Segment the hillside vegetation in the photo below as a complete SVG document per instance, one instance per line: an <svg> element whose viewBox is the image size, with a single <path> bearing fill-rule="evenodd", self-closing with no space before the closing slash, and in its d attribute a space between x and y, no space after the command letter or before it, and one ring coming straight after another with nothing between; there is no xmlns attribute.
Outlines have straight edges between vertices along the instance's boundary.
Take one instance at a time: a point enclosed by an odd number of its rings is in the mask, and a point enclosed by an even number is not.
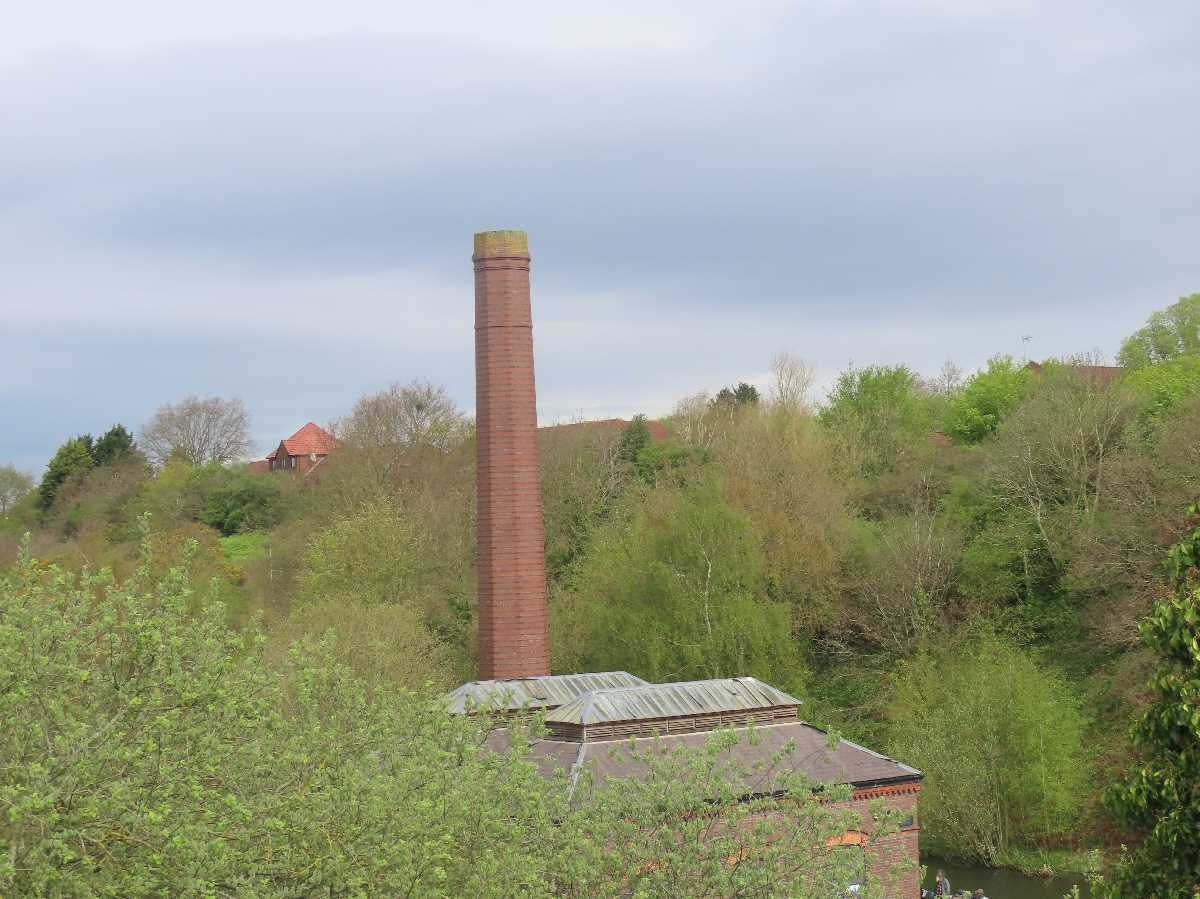
<svg viewBox="0 0 1200 899"><path fill-rule="evenodd" d="M1074 358L1029 366L1000 355L965 380L951 364L928 380L902 365L847 369L820 403L801 362L781 356L765 389L743 385L683 399L666 421L674 437L654 442L640 419L621 432L585 427L543 429L540 434L554 665L558 671L625 669L654 681L752 674L802 696L808 718L914 765L927 773L922 822L924 848L984 864L1010 863L1032 848L1074 850L1136 842L1150 825L1101 801L1140 763L1129 730L1149 702L1148 681L1159 657L1140 639L1138 625L1169 592L1162 559L1197 522L1189 508L1200 487L1200 293L1157 314L1123 346L1119 371ZM172 602L205 623L214 600L249 642L266 671L309 671L291 647L329 632L315 678L350 678L356 703L399 690L440 690L474 676L474 447L471 423L438 388L415 383L366 396L334 429L344 444L312 476L264 475L212 460L201 464L155 447L161 462L151 466L127 431L66 441L34 491L7 504L0 528L0 570L11 569L20 595L45 587L30 565L63 583L76 571L92 593L185 568L207 599L177 591ZM307 735L271 732L253 752L304 751ZM292 682L279 682L278 695L322 704ZM366 718L345 739L369 739ZM251 777L261 759L238 761ZM300 871L307 856L278 862ZM21 534L32 534L21 562Z"/></svg>

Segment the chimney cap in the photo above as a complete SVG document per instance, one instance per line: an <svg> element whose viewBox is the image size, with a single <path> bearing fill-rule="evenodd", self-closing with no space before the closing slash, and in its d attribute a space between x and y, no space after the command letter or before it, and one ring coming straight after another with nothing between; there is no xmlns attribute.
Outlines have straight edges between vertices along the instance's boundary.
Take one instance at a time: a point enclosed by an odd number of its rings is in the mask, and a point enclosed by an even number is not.
<svg viewBox="0 0 1200 899"><path fill-rule="evenodd" d="M527 233L521 230L495 230L474 233L474 254L476 258L496 257L529 256Z"/></svg>

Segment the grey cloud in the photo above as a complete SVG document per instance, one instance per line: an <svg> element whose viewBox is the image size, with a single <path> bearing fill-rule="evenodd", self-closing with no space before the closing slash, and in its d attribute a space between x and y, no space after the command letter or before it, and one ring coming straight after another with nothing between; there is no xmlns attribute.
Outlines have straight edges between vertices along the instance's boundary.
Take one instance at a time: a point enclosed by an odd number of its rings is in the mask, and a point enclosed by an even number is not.
<svg viewBox="0 0 1200 899"><path fill-rule="evenodd" d="M294 375L311 412L294 411L264 387L251 404L280 421L337 414L359 392L413 373L444 380L470 406L469 235L482 227L526 227L534 244L543 404L547 416L666 403L664 396L752 375L784 344L832 370L849 360L903 359L934 368L948 355L976 364L1034 329L1037 353L1110 349L1150 311L1200 283L1194 247L1200 224L1200 67L1192 48L1200 16L1194 4L1174 1L1153 11L1131 4L816 4L776 8L736 30L710 6L678 45L557 47L549 30L536 43L509 46L471 34L344 36L175 44L137 53L64 52L7 69L0 81L0 111L11 126L0 151L0 258L21 325L16 338L78 363L35 368L62 395L109 338L95 333L97 319L129 337L105 385L125 385L132 417L184 391L231 392L296 360L302 344L323 364ZM124 381L145 349L173 342L190 377ZM26 433L42 429L43 457L89 406L82 402L43 422L22 405ZM0 457L30 451L0 440ZM54 342L35 325L55 321ZM424 307L429 321L407 331Z"/></svg>

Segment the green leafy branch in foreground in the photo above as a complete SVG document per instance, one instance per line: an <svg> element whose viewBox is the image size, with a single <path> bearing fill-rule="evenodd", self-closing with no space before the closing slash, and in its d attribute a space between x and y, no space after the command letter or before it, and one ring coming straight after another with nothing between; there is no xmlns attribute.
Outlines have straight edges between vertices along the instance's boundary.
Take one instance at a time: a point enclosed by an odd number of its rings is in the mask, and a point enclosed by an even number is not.
<svg viewBox="0 0 1200 899"><path fill-rule="evenodd" d="M515 726L506 751L493 750L488 716L451 716L439 696L378 687L369 690L333 654L335 634L301 640L278 666L266 664L260 631L233 632L218 605L195 596L185 567L156 580L148 552L136 574L120 583L106 570L72 575L30 557L27 549L0 585L0 808L0 894L60 896L672 896L679 895L826 896L843 888L864 864L861 851L831 845L831 838L860 826L851 812L809 798L812 786L786 773L782 757L751 770L734 765L727 750L736 736L723 732L697 752L668 752L657 746L637 756L643 776L601 784L582 771L571 794L567 777L541 778L529 760L530 731ZM895 823L880 811L879 834ZM880 895L886 887L874 883L864 895Z"/></svg>
<svg viewBox="0 0 1200 899"><path fill-rule="evenodd" d="M1132 741L1141 754L1141 764L1127 782L1114 788L1107 798L1111 809L1127 824L1145 832L1146 839L1120 862L1106 895L1186 896L1200 894L1200 582L1200 528L1195 529L1168 553L1167 567L1173 582L1173 593L1157 601L1151 615L1139 625L1143 642L1159 656L1163 664L1150 681L1153 702L1132 729ZM1195 505L1189 511L1195 517L1200 511Z"/></svg>

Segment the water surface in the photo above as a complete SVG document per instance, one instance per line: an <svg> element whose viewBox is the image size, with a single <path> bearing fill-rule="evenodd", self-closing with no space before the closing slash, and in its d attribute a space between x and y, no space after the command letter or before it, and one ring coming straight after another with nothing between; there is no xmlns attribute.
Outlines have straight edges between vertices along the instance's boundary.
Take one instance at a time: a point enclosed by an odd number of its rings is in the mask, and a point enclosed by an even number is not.
<svg viewBox="0 0 1200 899"><path fill-rule="evenodd" d="M981 887L989 899L1061 899L1077 882L1080 886L1082 897L1090 897L1090 892L1082 875L1049 878L1031 877L1012 870L969 867L922 856L922 861L927 867L927 875L924 885L926 889L933 889L937 868L944 869L956 896L964 889L974 890Z"/></svg>

